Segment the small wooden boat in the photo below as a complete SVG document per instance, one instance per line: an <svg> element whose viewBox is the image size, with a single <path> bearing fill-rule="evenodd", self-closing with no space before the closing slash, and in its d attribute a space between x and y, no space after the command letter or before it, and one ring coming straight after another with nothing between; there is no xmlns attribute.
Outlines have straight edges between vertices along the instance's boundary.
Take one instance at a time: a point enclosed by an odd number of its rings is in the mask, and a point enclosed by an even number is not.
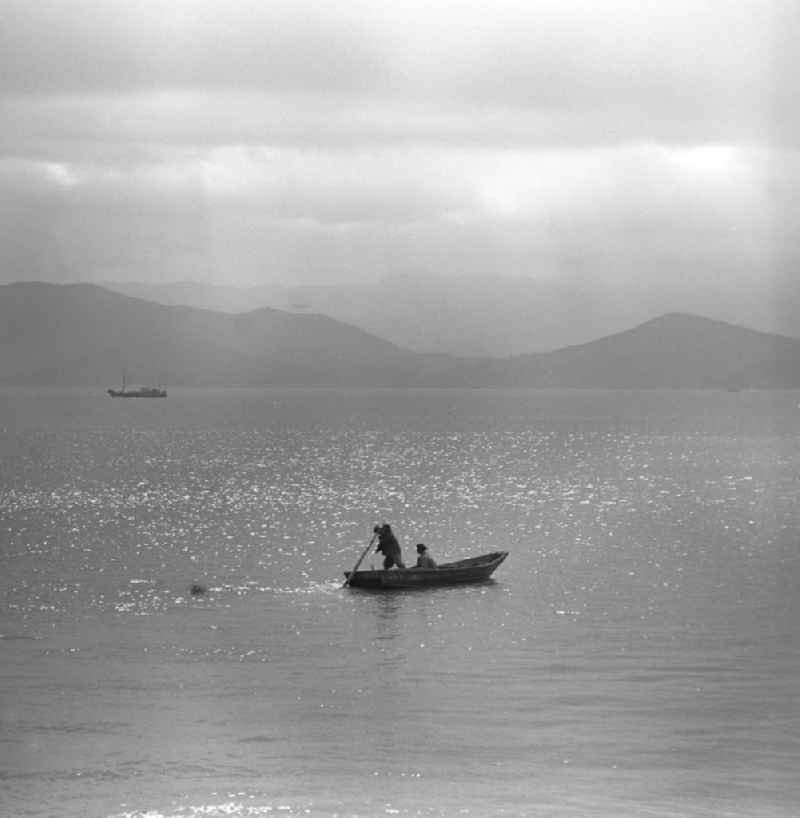
<svg viewBox="0 0 800 818"><path fill-rule="evenodd" d="M382 570L346 571L345 575L348 586L375 589L388 589L442 586L486 581L508 555L508 551L500 551L441 565L436 568L413 568Z"/></svg>

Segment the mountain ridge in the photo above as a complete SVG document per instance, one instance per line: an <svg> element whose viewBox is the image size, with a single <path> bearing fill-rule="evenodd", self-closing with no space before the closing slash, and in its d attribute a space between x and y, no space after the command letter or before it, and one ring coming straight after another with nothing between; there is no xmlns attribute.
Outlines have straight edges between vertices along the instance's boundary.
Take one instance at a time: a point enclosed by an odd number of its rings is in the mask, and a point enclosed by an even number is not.
<svg viewBox="0 0 800 818"><path fill-rule="evenodd" d="M160 305L85 283L58 285L37 282L7 285L0 288L0 381L30 383L99 383L120 378L122 371L147 373L149 378L174 385L261 385L275 379L300 385L358 381L364 374L381 382L380 371L412 367L417 356L326 316L307 315L297 316L267 307L236 316L192 307Z"/></svg>
<svg viewBox="0 0 800 818"><path fill-rule="evenodd" d="M501 358L467 357L417 353L323 314L288 312L265 306L237 315L185 306L159 304L87 283L60 285L37 282L0 285L0 383L55 384L98 384L118 381L122 372L175 386L312 386L588 388L800 388L800 339L744 328L728 322L677 312L665 313L628 329L587 342L544 353L530 353Z"/></svg>
<svg viewBox="0 0 800 818"><path fill-rule="evenodd" d="M415 352L477 357L499 357L552 351L592 341L644 322L658 313L675 311L683 306L674 295L639 290L623 299L615 289L602 287L592 280L544 279L521 275L494 276L488 279L472 276L450 277L428 273L391 274L370 283L236 286L186 281L154 284L102 282L107 288L166 304L183 304L227 312L245 312L262 305L296 313L313 312L325 314ZM795 314L790 304L769 313L708 295L705 309L695 309L695 313L762 331L800 338L800 319L788 317Z"/></svg>

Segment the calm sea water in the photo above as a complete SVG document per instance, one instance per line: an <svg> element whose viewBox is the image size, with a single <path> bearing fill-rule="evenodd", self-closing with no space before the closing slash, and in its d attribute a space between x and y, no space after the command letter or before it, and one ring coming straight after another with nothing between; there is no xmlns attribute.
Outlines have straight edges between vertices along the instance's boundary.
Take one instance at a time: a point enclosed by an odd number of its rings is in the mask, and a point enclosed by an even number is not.
<svg viewBox="0 0 800 818"><path fill-rule="evenodd" d="M171 391L168 400L113 401L98 390L0 390L0 810L3 816L457 816L797 816L800 802L800 393L524 391ZM341 588L342 580L380 520L392 522L408 557L422 540L440 562L503 548L512 552L491 583L471 587L377 594ZM196 580L210 588L201 598L188 593Z"/></svg>

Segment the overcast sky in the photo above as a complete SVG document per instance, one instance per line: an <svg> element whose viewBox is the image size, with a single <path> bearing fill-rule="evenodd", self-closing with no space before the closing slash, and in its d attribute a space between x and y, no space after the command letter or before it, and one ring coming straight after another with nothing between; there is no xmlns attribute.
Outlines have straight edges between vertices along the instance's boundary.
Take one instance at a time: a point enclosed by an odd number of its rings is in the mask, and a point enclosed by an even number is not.
<svg viewBox="0 0 800 818"><path fill-rule="evenodd" d="M598 283L620 291L668 290L691 309L717 297L747 303L754 292L769 293L776 308L797 289L800 173L797 44L800 40L800 3L763 0L560 0L507 2L236 0L0 0L0 280L196 280L233 283L369 281L396 272L486 276L517 275Z"/></svg>

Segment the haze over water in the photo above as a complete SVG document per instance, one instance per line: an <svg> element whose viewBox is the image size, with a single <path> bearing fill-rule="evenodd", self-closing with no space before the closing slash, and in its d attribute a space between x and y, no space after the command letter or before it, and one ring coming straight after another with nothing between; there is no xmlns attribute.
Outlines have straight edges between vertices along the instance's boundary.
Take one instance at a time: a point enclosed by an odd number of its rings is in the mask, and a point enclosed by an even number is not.
<svg viewBox="0 0 800 818"><path fill-rule="evenodd" d="M800 795L798 582L800 567L800 393L740 392L171 390L168 400L113 401L100 390L2 389L0 404L0 814L12 816L449 816L795 816ZM512 553L489 584L460 588L378 594L342 589L342 572L352 567L376 522L392 522L409 561L420 540L440 562L504 548ZM188 592L194 580L210 588L198 598Z"/></svg>

